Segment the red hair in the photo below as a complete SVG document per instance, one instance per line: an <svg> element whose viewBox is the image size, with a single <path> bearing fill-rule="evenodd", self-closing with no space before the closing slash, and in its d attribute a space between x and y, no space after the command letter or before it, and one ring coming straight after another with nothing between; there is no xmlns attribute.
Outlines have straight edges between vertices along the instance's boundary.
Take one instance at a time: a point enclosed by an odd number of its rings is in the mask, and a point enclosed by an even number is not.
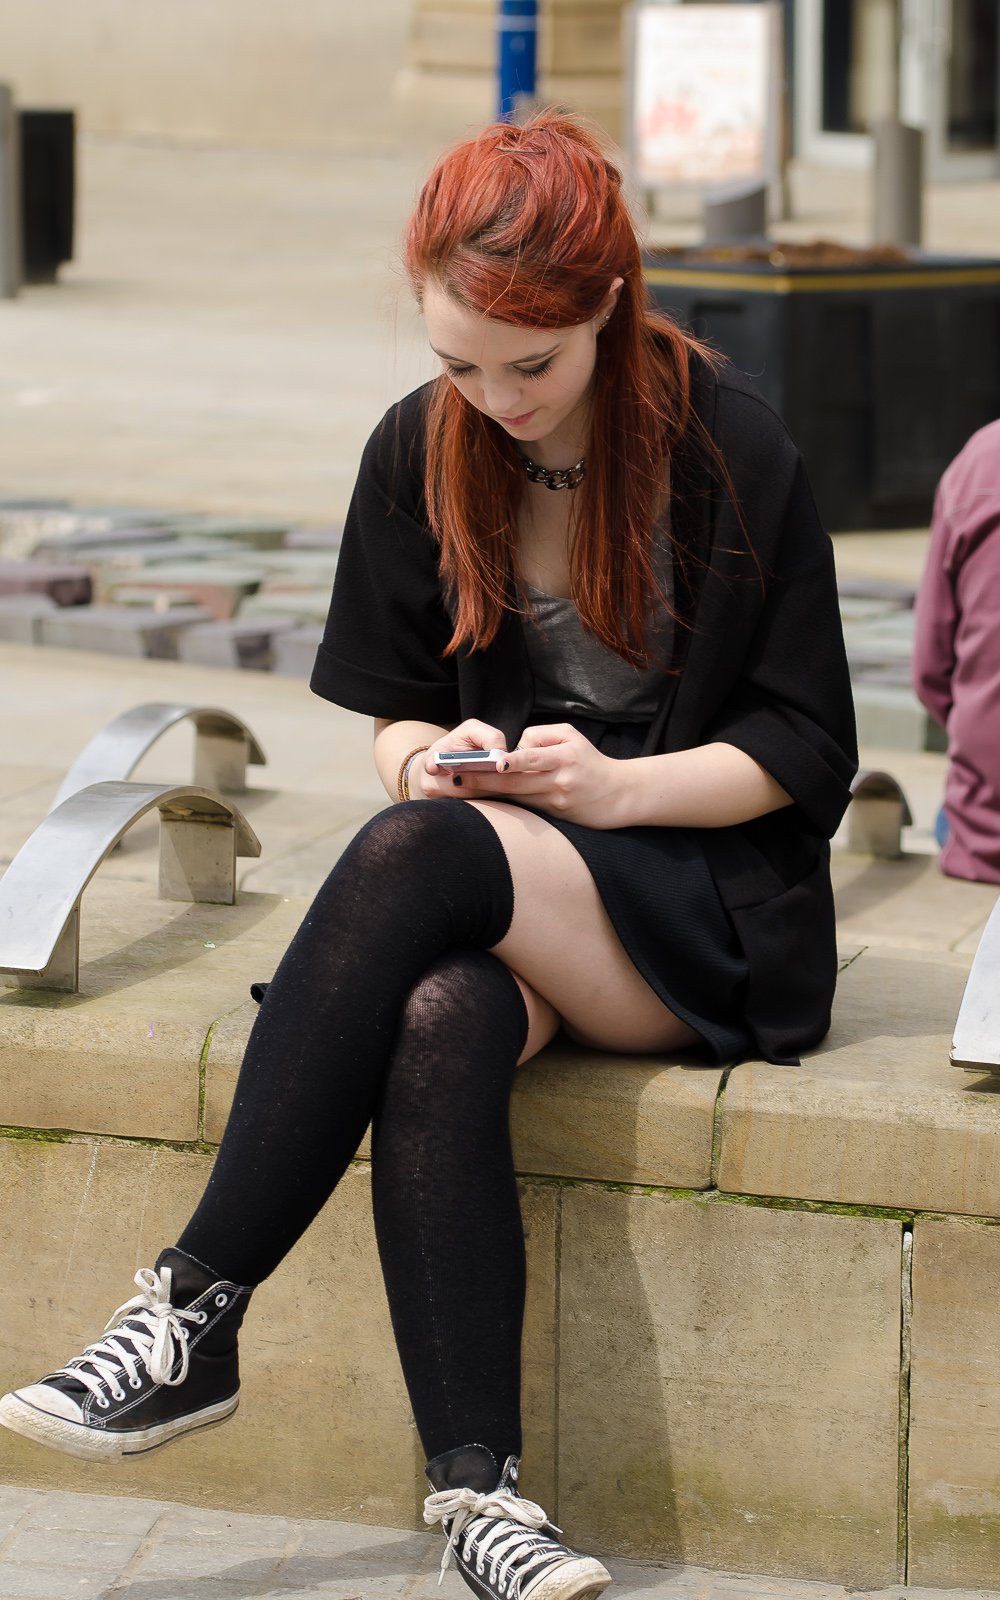
<svg viewBox="0 0 1000 1600"><path fill-rule="evenodd" d="M669 604L655 578L652 559L653 528L668 510L670 456L690 420L688 352L701 348L653 306L644 282L639 247L618 170L584 126L563 114L545 110L520 126L500 122L442 155L425 185L405 233L405 267L418 302L428 280L440 286L466 308L503 323L542 329L569 327L595 318L616 277L624 280L613 315L597 342L584 483L572 492L571 593L585 627L636 666L646 664L646 626L654 599ZM526 481L517 445L503 429L475 408L443 374L432 386L428 407L425 482L428 517L440 545L441 571L455 598L455 631L448 649L485 647L494 639L510 599L509 575L516 575L516 521Z"/></svg>

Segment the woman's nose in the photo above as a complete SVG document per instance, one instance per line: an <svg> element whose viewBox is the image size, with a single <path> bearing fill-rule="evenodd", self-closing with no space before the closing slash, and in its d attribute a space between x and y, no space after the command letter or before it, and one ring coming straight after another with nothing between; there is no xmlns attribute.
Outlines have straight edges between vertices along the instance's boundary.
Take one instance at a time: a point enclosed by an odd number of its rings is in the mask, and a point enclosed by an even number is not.
<svg viewBox="0 0 1000 1600"><path fill-rule="evenodd" d="M483 378L483 394L488 410L496 417L518 415L520 384L508 376L492 380Z"/></svg>

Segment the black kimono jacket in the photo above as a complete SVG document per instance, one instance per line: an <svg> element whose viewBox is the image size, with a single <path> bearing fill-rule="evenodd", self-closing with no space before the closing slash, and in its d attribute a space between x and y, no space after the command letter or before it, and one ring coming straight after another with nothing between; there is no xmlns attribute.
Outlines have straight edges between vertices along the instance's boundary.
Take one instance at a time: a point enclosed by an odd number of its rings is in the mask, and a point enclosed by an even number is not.
<svg viewBox="0 0 1000 1600"><path fill-rule="evenodd" d="M781 422L743 376L727 366L717 373L699 359L692 368L693 412L728 467L728 488L696 424L671 464L671 516L674 533L690 556L677 567L677 596L691 625L675 629L675 675L649 731L645 753L671 752L722 740L744 750L783 786L795 804L736 827L698 830L708 865L748 961L747 1021L763 1056L787 1062L827 1032L837 967L828 842L845 811L857 762L853 705L839 613L831 544L819 522L800 456ZM346 524L328 621L310 684L316 694L372 717L425 720L448 728L473 715L502 728L510 745L516 744L532 710L533 688L519 615L509 612L493 645L481 651L442 656L451 634L422 497L422 424L427 385L390 409L365 449Z"/></svg>

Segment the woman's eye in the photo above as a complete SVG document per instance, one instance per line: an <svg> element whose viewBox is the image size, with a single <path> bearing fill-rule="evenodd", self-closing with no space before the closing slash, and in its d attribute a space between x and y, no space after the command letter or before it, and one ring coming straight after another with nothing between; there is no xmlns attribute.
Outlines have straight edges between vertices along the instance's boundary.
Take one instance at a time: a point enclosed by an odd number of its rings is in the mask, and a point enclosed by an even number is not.
<svg viewBox="0 0 1000 1600"><path fill-rule="evenodd" d="M446 371L449 376L453 378L458 378L467 376L473 371L473 367L458 367L450 364L446 364Z"/></svg>
<svg viewBox="0 0 1000 1600"><path fill-rule="evenodd" d="M516 369L525 377L531 379L540 378L548 372L552 364L551 357L540 365L532 369Z"/></svg>

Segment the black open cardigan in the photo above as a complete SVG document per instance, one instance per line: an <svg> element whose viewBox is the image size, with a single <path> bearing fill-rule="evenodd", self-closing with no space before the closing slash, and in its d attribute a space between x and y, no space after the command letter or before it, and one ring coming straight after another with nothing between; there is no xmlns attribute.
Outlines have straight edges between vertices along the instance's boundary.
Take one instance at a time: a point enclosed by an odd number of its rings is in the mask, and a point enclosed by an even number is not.
<svg viewBox="0 0 1000 1600"><path fill-rule="evenodd" d="M853 706L839 613L831 544L819 521L800 456L783 425L746 379L728 366L716 371L698 358L692 365L693 422L671 464L671 526L686 556L676 565L677 596L691 625L676 628L675 673L650 730L645 753L672 752L720 740L742 748L792 796L794 805L739 826L697 831L715 882L748 961L747 1021L764 1057L791 1061L828 1031L837 966L828 841L845 811L857 762ZM519 615L508 611L495 642L485 650L442 655L452 630L437 569L437 552L424 509L422 460L426 384L391 409L368 442L349 509L327 625L310 684L324 698L372 717L422 720L448 727L474 715L502 729L515 745L532 709L532 680ZM726 463L733 500L706 436Z"/></svg>

